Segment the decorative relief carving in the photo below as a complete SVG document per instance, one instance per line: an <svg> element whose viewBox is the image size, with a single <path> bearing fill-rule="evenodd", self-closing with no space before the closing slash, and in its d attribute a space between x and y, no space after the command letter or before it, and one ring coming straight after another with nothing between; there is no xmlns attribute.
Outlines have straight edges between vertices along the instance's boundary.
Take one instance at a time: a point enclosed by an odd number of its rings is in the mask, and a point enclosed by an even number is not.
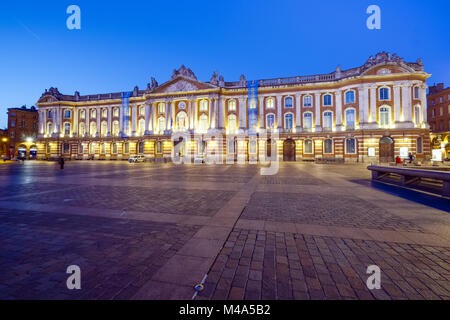
<svg viewBox="0 0 450 320"><path fill-rule="evenodd" d="M169 92L167 93L176 92L194 91L198 90L198 88L190 82L184 81L180 80L182 81L177 81L177 82L172 84L165 89L164 92Z"/></svg>

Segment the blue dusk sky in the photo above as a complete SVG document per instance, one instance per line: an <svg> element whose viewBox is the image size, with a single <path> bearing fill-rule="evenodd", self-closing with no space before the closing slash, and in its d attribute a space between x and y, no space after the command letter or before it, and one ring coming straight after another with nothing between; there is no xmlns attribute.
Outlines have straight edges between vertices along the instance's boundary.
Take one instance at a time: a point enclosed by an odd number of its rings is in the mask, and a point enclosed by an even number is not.
<svg viewBox="0 0 450 320"><path fill-rule="evenodd" d="M242 73L248 80L326 73L333 72L338 65L345 69L362 65L370 56L382 51L396 53L409 62L422 58L427 72L433 74L427 84L442 82L450 85L450 0L424 1L409 0L381 1L377 0L315 1L288 0L166 1L80 1L36 1L10 1L2 4L0 14L0 35L2 42L0 49L0 129L7 126L6 108L34 105L45 89L54 86L67 95L77 90L83 95L133 90L135 84L144 89L152 76L161 84L169 79L173 70L183 64L192 69L199 80L209 81L212 72L217 70L228 81L236 81ZM366 9L371 3L381 7L381 30L368 30ZM81 30L70 30L66 27L67 7L74 4L81 8Z"/></svg>

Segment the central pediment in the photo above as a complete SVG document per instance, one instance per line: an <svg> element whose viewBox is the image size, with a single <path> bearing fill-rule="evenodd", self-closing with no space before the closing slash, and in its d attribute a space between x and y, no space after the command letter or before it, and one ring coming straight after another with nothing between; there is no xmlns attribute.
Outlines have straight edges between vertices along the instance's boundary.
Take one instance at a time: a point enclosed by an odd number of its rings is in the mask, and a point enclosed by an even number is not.
<svg viewBox="0 0 450 320"><path fill-rule="evenodd" d="M197 91L214 88L212 85L195 80L187 79L183 77L179 77L166 83L155 89L152 93L169 93L188 92Z"/></svg>

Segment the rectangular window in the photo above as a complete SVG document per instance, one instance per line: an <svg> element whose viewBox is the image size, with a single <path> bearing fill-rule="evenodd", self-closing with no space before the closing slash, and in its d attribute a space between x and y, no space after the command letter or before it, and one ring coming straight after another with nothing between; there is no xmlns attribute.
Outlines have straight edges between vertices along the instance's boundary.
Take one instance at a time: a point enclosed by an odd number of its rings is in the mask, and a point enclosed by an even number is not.
<svg viewBox="0 0 450 320"><path fill-rule="evenodd" d="M439 110L439 115L442 116L443 116L443 109L441 106Z"/></svg>
<svg viewBox="0 0 450 320"><path fill-rule="evenodd" d="M349 154L355 154L356 152L356 144L355 139L351 138L346 140L346 153Z"/></svg>
<svg viewBox="0 0 450 320"><path fill-rule="evenodd" d="M303 102L304 107L311 107L312 105L312 97L310 96L305 96L303 99L304 104Z"/></svg>
<svg viewBox="0 0 450 320"><path fill-rule="evenodd" d="M307 154L312 154L313 152L313 144L312 140L305 140L304 143L304 153Z"/></svg>
<svg viewBox="0 0 450 320"><path fill-rule="evenodd" d="M326 154L330 154L332 153L333 145L333 141L330 139L326 139L324 142L324 153Z"/></svg>
<svg viewBox="0 0 450 320"><path fill-rule="evenodd" d="M416 147L417 153L421 154L423 151L423 141L422 137L418 137L420 138L417 138L417 145Z"/></svg>
<svg viewBox="0 0 450 320"><path fill-rule="evenodd" d="M414 87L414 99L419 99L419 87Z"/></svg>
<svg viewBox="0 0 450 320"><path fill-rule="evenodd" d="M332 96L328 94L324 96L323 101L323 105L326 106L331 106L332 104Z"/></svg>
<svg viewBox="0 0 450 320"><path fill-rule="evenodd" d="M14 128L15 126L15 120L11 120L11 127Z"/></svg>

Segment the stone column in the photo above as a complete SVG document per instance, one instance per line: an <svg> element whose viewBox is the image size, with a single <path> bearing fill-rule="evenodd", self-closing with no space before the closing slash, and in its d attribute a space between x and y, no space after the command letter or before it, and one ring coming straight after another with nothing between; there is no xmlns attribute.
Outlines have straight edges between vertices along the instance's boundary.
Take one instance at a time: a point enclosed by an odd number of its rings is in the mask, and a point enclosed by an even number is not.
<svg viewBox="0 0 450 320"><path fill-rule="evenodd" d="M112 128L112 107L110 106L108 107L107 108L108 124L107 137L109 137L111 136Z"/></svg>
<svg viewBox="0 0 450 320"><path fill-rule="evenodd" d="M245 114L245 99L244 97L240 97L239 100L239 129L245 129L244 112Z"/></svg>
<svg viewBox="0 0 450 320"><path fill-rule="evenodd" d="M315 125L316 131L321 131L321 98L320 93L315 93Z"/></svg>
<svg viewBox="0 0 450 320"><path fill-rule="evenodd" d="M91 135L92 133L90 131L90 120L89 122L90 116L90 112L89 108L85 108L85 137L87 137ZM121 122L122 124L122 121Z"/></svg>
<svg viewBox="0 0 450 320"><path fill-rule="evenodd" d="M75 106L72 110L73 118L73 125L72 129L74 137L77 137L78 135L78 112L79 112Z"/></svg>
<svg viewBox="0 0 450 320"><path fill-rule="evenodd" d="M101 111L99 107L97 107L96 110L96 118L97 128L96 128L97 130L96 137L100 137L100 131L101 133L100 128L101 130L100 125L101 125L100 121L101 115Z"/></svg>
<svg viewBox="0 0 450 320"><path fill-rule="evenodd" d="M265 125L264 112L265 107L264 104L264 98L263 96L259 96L259 121L260 129L263 129Z"/></svg>
<svg viewBox="0 0 450 320"><path fill-rule="evenodd" d="M190 98L188 101L188 113L187 111L188 117L188 128L190 131L193 127L193 123L192 106L192 101Z"/></svg>
<svg viewBox="0 0 450 320"><path fill-rule="evenodd" d="M412 104L411 89L411 85L409 84L402 87L402 105L403 121L407 123L407 125L409 125L413 124L412 117Z"/></svg>
<svg viewBox="0 0 450 320"><path fill-rule="evenodd" d="M400 95L400 87L398 84L394 84L394 96L393 94L394 102L394 119L395 123L399 123L401 120L401 114Z"/></svg>
<svg viewBox="0 0 450 320"><path fill-rule="evenodd" d="M131 134L132 136L136 136L137 134L137 110L138 106L133 105L135 106L130 106L132 113L131 111L132 119L131 118L132 126L132 130Z"/></svg>
<svg viewBox="0 0 450 320"><path fill-rule="evenodd" d="M197 130L198 126L198 103L197 99L194 99L193 104L193 125L192 129Z"/></svg>
<svg viewBox="0 0 450 320"><path fill-rule="evenodd" d="M155 107L155 103L151 103L153 102L149 103L150 112L149 125L149 134L152 134L154 131L155 126L154 123L154 116L155 112L154 111Z"/></svg>
<svg viewBox="0 0 450 320"><path fill-rule="evenodd" d="M335 119L336 127L336 131L342 131L342 93L341 91L337 91L335 96L336 98L336 115L335 113L336 121Z"/></svg>
<svg viewBox="0 0 450 320"><path fill-rule="evenodd" d="M301 107L301 95L299 95L295 97L296 99L296 113L295 118L296 128L296 132L301 132L301 115L300 111Z"/></svg>
<svg viewBox="0 0 450 320"><path fill-rule="evenodd" d="M366 125L368 121L369 112L368 99L368 89L364 87L358 89L359 101L359 119L360 127L362 127Z"/></svg>
<svg viewBox="0 0 450 320"><path fill-rule="evenodd" d="M429 127L427 120L427 96L426 92L427 86L428 85L424 84L420 87L420 93L421 107L421 111L422 115L421 122L425 124L428 129Z"/></svg>
<svg viewBox="0 0 450 320"><path fill-rule="evenodd" d="M150 111L150 106L147 102L145 105L145 135L148 135L149 133Z"/></svg>
<svg viewBox="0 0 450 320"><path fill-rule="evenodd" d="M282 129L283 127L282 109L282 96L278 95L276 97L277 119L277 126L278 130Z"/></svg>
<svg viewBox="0 0 450 320"><path fill-rule="evenodd" d="M220 97L218 103L218 129L222 130L224 127L224 120L225 112L224 101L223 97Z"/></svg>
<svg viewBox="0 0 450 320"><path fill-rule="evenodd" d="M169 127L170 125L170 130L173 130L174 116L175 111L174 107L175 109L175 103L174 105L173 101L171 101L169 102L170 106L170 122Z"/></svg>
<svg viewBox="0 0 450 320"><path fill-rule="evenodd" d="M215 104L215 99L213 98L212 97L209 101L210 106L209 113L209 129L213 129L214 127L214 122L215 112L214 108Z"/></svg>
<svg viewBox="0 0 450 320"><path fill-rule="evenodd" d="M372 123L377 125L377 119L376 96L377 90L376 86L371 86L370 89L370 107L371 121Z"/></svg>

